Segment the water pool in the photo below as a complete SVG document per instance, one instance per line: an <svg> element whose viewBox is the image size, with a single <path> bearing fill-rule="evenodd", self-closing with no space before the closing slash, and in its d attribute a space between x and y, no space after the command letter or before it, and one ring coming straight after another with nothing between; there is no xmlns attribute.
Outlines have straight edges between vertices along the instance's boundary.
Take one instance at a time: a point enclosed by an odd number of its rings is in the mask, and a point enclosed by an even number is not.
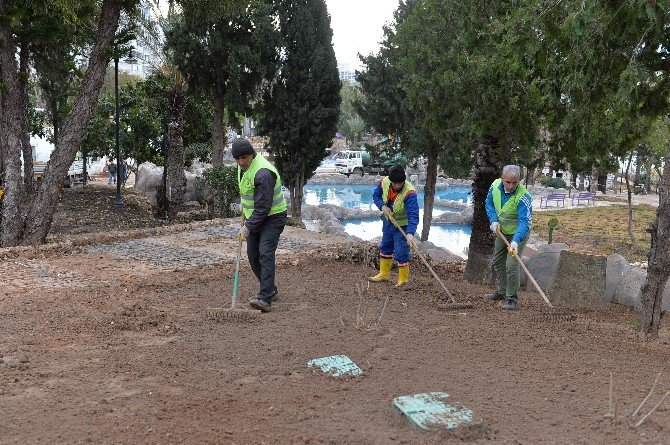
<svg viewBox="0 0 670 445"><path fill-rule="evenodd" d="M365 210L375 209L372 199L372 195L376 185L308 185L304 187L303 203L310 205L331 204L351 208L357 208ZM459 201L465 203L471 202L472 198L469 194L471 188L463 186L451 186L445 189L439 189L436 193L436 198L446 200ZM422 191L417 193L420 207L423 207L423 203L424 195ZM459 211L459 209L453 209L442 207L441 211Z"/></svg>
<svg viewBox="0 0 670 445"><path fill-rule="evenodd" d="M468 258L466 252L472 231L471 226L463 225L438 225L432 224L430 230L428 241L453 253L464 258ZM346 220L341 222L344 228L347 233L365 240L370 240L381 236L382 232L382 222L380 218L367 218L363 219L358 219ZM417 231L417 235L420 235L422 228L421 222ZM420 209L420 221L423 216L423 211Z"/></svg>
<svg viewBox="0 0 670 445"><path fill-rule="evenodd" d="M372 194L376 185L307 185L304 189L303 203L311 205L331 204L351 208L356 208L366 210L376 209L372 201ZM465 258L471 232L471 227L466 225L456 225L446 224L440 225L432 224L428 240L437 246L445 248L453 253ZM365 240L370 240L381 236L382 222L379 218L360 218L358 219L342 220L341 223L347 233ZM462 186L451 186L445 189L438 189L435 197L444 200L458 201L471 204L470 187ZM434 217L446 212L459 212L459 209L440 206L435 206L433 212ZM423 217L423 192L418 192L418 198L420 209L420 221ZM312 222L305 221L307 227L313 226ZM420 234L422 226L420 222L417 233Z"/></svg>

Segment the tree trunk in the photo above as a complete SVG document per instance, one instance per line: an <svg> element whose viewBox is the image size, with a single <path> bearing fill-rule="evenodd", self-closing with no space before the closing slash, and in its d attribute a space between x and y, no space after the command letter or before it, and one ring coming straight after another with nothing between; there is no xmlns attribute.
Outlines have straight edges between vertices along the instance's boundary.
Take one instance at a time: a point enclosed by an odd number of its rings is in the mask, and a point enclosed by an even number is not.
<svg viewBox="0 0 670 445"><path fill-rule="evenodd" d="M605 194L607 193L607 181L608 173L603 173L605 174L600 174L598 177L598 190Z"/></svg>
<svg viewBox="0 0 670 445"><path fill-rule="evenodd" d="M598 172L598 166L593 164L591 172L591 177L589 189L590 192L597 192L598 190L598 181L599 177Z"/></svg>
<svg viewBox="0 0 670 445"><path fill-rule="evenodd" d="M298 220L301 218L301 208L303 195L304 183L304 167L303 165L299 172L295 176L291 185L290 194L291 218Z"/></svg>
<svg viewBox="0 0 670 445"><path fill-rule="evenodd" d="M526 187L535 185L535 177L536 167L527 167L527 172L525 180L525 185Z"/></svg>
<svg viewBox="0 0 670 445"><path fill-rule="evenodd" d="M653 160L651 156L649 156L646 161L645 166L646 177L645 182L645 193L651 193L651 182L652 166Z"/></svg>
<svg viewBox="0 0 670 445"><path fill-rule="evenodd" d="M629 157L627 166L625 174L625 178L627 189L628 215L627 228L629 236L631 239L631 247L634 252L638 251L638 246L636 238L632 228L633 216L632 197L632 193L629 178L629 171L632 160L632 151Z"/></svg>
<svg viewBox="0 0 670 445"><path fill-rule="evenodd" d="M485 200L492 182L501 175L503 163L498 156L499 140L493 136L479 142L476 155L475 166L475 179L472 186L474 198L474 211L472 227L472 234L470 238L466 268L464 272L464 280L475 283L481 283L486 277L495 239L489 228L490 224L485 209Z"/></svg>
<svg viewBox="0 0 670 445"><path fill-rule="evenodd" d="M633 183L634 189L639 185L640 181L641 163L642 165L640 157L638 152L638 155L636 155L636 161L634 179Z"/></svg>
<svg viewBox="0 0 670 445"><path fill-rule="evenodd" d="M22 120L21 134L23 161L23 182L24 188L27 193L32 194L33 190L33 164L32 147L30 143L29 112L29 57L28 46L26 42L22 42L20 51L19 68L19 78Z"/></svg>
<svg viewBox="0 0 670 445"><path fill-rule="evenodd" d="M185 153L183 139L183 135L184 121L183 117L186 106L186 98L184 90L178 85L171 93L171 98L172 106L171 115L172 121L177 125L169 126L169 135L168 178L168 194L169 198L168 213L169 219L174 219L183 205L186 192L187 183L185 173Z"/></svg>
<svg viewBox="0 0 670 445"><path fill-rule="evenodd" d="M656 219L650 225L648 230L651 234L651 246L648 256L648 269L646 281L641 290L641 300L643 308L643 321L641 327L641 332L644 336L657 337L660 324L661 314L662 296L670 274L670 149L665 161L665 166L659 189L659 205Z"/></svg>
<svg viewBox="0 0 670 445"><path fill-rule="evenodd" d="M214 108L212 124L212 164L214 168L222 165L226 147L226 140L223 127L224 107L223 97L219 94L217 94L213 104Z"/></svg>
<svg viewBox="0 0 670 445"><path fill-rule="evenodd" d="M23 227L21 217L20 206L23 200L23 191L21 175L21 152L22 148L21 139L21 94L17 64L15 56L17 47L12 35L3 17L6 11L4 0L0 0L0 25L0 52L1 80L5 87L3 92L0 118L2 131L0 133L0 150L3 154L4 161L3 182L4 196L2 200L2 237L0 241L5 247L18 245Z"/></svg>
<svg viewBox="0 0 670 445"><path fill-rule="evenodd" d="M426 241L428 238L431 225L434 205L436 181L437 181L438 151L431 148L428 153L426 177L424 189L424 211L422 224L421 241ZM431 147L436 147L436 144L432 144Z"/></svg>
<svg viewBox="0 0 670 445"><path fill-rule="evenodd" d="M79 149L86 125L97 102L111 56L110 48L118 26L121 8L121 0L103 0L95 41L92 48L89 64L71 110L62 125L59 143L52 154L40 183L36 198L32 203L26 221L26 228L21 245L36 245L44 242L49 231L62 188L63 180Z"/></svg>
<svg viewBox="0 0 670 445"><path fill-rule="evenodd" d="M52 98L51 106L52 112L52 116L53 140L54 147L58 147L59 143L60 133L60 125L58 111L59 107L58 102L55 98Z"/></svg>

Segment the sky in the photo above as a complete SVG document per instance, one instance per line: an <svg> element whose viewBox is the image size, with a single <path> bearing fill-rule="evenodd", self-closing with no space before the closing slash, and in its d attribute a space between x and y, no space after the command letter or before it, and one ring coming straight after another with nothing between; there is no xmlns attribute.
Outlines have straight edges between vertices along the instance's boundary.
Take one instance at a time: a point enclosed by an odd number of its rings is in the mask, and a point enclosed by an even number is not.
<svg viewBox="0 0 670 445"><path fill-rule="evenodd" d="M383 25L392 21L394 11L399 4L399 0L325 0L331 17L331 26L333 30L333 43L338 63L347 64L353 69L361 67L356 53L366 55L378 52L379 44L383 37Z"/></svg>
<svg viewBox="0 0 670 445"><path fill-rule="evenodd" d="M399 4L399 0L325 0L331 17L331 26L333 30L333 43L338 63L349 65L351 69L361 68L357 53L365 55L378 52L379 44L383 37L383 25L392 21L393 13ZM162 13L167 13L167 0L160 0Z"/></svg>

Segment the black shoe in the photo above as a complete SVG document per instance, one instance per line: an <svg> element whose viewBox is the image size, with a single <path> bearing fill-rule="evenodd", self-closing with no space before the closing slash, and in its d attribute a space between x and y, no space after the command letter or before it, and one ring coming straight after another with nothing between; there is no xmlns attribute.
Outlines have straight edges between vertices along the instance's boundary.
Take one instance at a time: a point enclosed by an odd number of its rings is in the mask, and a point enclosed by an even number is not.
<svg viewBox="0 0 670 445"><path fill-rule="evenodd" d="M486 299L494 301L500 301L504 299L505 299L505 295L499 294L496 290L496 292L490 294L486 294L485 297Z"/></svg>
<svg viewBox="0 0 670 445"><path fill-rule="evenodd" d="M518 301L517 300L512 298L508 298L506 303L503 306L504 309L509 310L516 310L517 308Z"/></svg>
<svg viewBox="0 0 670 445"><path fill-rule="evenodd" d="M258 299L254 301L250 301L250 306L255 309L261 310L261 312L270 312L272 309L271 304L266 302L263 300Z"/></svg>
<svg viewBox="0 0 670 445"><path fill-rule="evenodd" d="M260 299L259 294L255 294L251 296L249 300L250 304L252 302ZM276 292L272 296L272 302L275 302L279 300L280 299L280 295Z"/></svg>

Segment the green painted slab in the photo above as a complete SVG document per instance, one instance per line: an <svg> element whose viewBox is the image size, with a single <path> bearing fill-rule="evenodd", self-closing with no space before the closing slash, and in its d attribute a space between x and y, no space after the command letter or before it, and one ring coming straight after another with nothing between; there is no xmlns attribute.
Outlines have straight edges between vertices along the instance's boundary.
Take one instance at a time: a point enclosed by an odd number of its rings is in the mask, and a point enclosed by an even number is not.
<svg viewBox="0 0 670 445"><path fill-rule="evenodd" d="M393 401L394 408L404 414L412 425L427 431L433 431L441 429L453 429L462 424L472 422L473 416L472 410L458 405L456 406L445 403L448 394L441 392L431 392L429 393L422 393L413 395L396 397Z"/></svg>
<svg viewBox="0 0 670 445"><path fill-rule="evenodd" d="M335 355L311 360L306 364L309 368L318 368L325 373L331 374L334 377L339 377L348 375L355 376L360 376L363 372L347 355Z"/></svg>

